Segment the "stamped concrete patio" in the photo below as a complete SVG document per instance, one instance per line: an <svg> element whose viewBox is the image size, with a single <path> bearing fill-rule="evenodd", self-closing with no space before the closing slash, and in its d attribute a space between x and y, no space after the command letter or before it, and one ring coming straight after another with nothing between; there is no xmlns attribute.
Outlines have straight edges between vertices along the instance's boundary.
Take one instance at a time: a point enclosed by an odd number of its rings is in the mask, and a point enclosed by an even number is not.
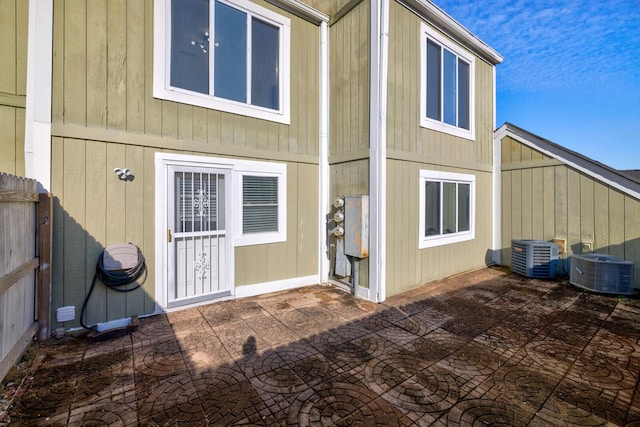
<svg viewBox="0 0 640 427"><path fill-rule="evenodd" d="M597 295L581 291L566 283L529 280L492 267L426 286L390 299L379 305L358 300L331 286L316 286L248 299L222 302L140 320L140 328L133 334L99 342L67 337L30 351L38 353L9 410L11 425L107 425L120 426L195 425L323 425L363 426L416 425L640 425L640 300Z"/></svg>

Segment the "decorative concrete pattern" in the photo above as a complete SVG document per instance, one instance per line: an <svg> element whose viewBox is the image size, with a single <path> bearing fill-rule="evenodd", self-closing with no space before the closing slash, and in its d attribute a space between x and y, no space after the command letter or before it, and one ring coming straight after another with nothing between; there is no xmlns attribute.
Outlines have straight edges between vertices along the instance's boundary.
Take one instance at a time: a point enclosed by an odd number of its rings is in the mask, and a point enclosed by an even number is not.
<svg viewBox="0 0 640 427"><path fill-rule="evenodd" d="M100 341L69 337L30 348L29 353L37 356L13 399L6 421L13 425L201 426L206 425L374 426L561 425L605 425L640 426L640 302L637 297L624 298L586 293L566 283L526 279L497 268L490 268L424 286L377 305L356 299L332 286L316 286L252 298L222 302L140 320L139 329L131 334Z"/></svg>

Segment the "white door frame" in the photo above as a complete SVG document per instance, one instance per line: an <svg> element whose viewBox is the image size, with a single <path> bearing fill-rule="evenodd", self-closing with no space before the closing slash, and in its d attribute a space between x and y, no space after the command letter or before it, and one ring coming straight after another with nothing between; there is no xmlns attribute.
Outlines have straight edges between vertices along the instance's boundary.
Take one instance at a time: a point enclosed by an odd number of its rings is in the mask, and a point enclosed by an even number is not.
<svg viewBox="0 0 640 427"><path fill-rule="evenodd" d="M231 292L226 279L226 256L229 252L229 241L233 237L225 225L229 214L227 206L230 202L230 195L229 191L231 175L229 170L210 167L198 167L168 164L167 169L168 176L166 193L168 199L166 216L167 230L172 234L170 239L168 235L166 240L171 240L167 245L167 289L167 302L169 307L187 306L202 302L208 302L230 296ZM224 226L222 230L192 231L183 231L184 235L178 232L178 225L176 224L177 196L175 185L175 175L181 173L204 173L216 176L216 181L219 176L224 177L222 194L224 210L221 214ZM199 294L179 299L172 293L171 289L175 290L178 285L178 273L180 264L177 252L178 241L183 239L185 235L189 235L191 239L197 239L196 235L200 237L207 236L211 238L215 236L218 244L220 243L219 237L223 236L222 245L217 245L215 260L210 250L209 268L210 277L213 277L213 262L216 262L217 291ZM216 185L216 206L220 201L219 197L220 192ZM216 216L216 229L220 224L220 217ZM188 236L184 242L189 241Z"/></svg>
<svg viewBox="0 0 640 427"><path fill-rule="evenodd" d="M225 248L225 287L230 290L231 296L235 296L234 275L234 268L235 264L233 239L235 227L232 211L233 160L200 156L185 155L161 152L157 152L155 156L155 244L155 300L156 304L155 313L167 311L168 307L169 262L169 248L167 244L168 236L168 216L170 199L168 194L169 184L169 167L179 166L193 168L204 168L217 170L221 172L226 171L225 186L225 227L226 231ZM190 307L188 303L179 308Z"/></svg>

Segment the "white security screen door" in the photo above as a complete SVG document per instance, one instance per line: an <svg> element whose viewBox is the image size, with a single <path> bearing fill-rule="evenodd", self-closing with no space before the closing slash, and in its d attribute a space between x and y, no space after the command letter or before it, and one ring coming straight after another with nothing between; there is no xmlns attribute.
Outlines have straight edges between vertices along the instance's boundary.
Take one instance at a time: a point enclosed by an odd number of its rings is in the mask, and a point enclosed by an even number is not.
<svg viewBox="0 0 640 427"><path fill-rule="evenodd" d="M226 275L226 257L227 237L225 231L226 186L229 179L227 171L201 167L170 166L168 180L168 214L167 218L168 230L168 281L167 298L168 306L172 307L227 296L231 294Z"/></svg>

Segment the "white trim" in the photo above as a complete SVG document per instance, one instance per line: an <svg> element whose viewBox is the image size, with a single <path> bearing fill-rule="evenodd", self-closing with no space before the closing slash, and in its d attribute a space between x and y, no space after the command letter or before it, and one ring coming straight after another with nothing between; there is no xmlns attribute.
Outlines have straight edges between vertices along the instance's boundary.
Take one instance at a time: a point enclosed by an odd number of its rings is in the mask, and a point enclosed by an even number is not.
<svg viewBox="0 0 640 427"><path fill-rule="evenodd" d="M318 275L311 275L309 276L305 276L288 279L274 281L248 285L237 286L235 289L235 294L236 298L249 297L269 293L298 288L301 287L313 285L320 283Z"/></svg>
<svg viewBox="0 0 640 427"><path fill-rule="evenodd" d="M247 168L242 165L235 166L232 178L233 183L232 197L231 197L234 209L238 214L239 219L233 233L233 243L234 247L282 242L287 241L287 232L286 228L287 222L287 182L286 164L278 163L269 164L260 162L254 164ZM242 202L243 186L242 179L245 176L253 176L276 177L278 184L278 232L273 232L242 234L243 203Z"/></svg>
<svg viewBox="0 0 640 427"><path fill-rule="evenodd" d="M577 170L586 174L622 192L640 200L640 191L636 191L595 171L597 168L604 172L606 170L590 163L588 167L580 165L576 160L578 159L571 160L569 156L564 156L544 148L540 145L522 136L508 128L508 124L504 124L501 128L496 131L493 138L501 142L504 137L508 136L523 144L535 149L548 156L558 160ZM620 177L621 179L626 180L626 178ZM614 172L610 173L615 176Z"/></svg>
<svg viewBox="0 0 640 427"><path fill-rule="evenodd" d="M329 205L330 171L328 158L329 152L329 92L329 30L327 22L322 22L319 29L320 33L320 74L319 78L320 82L320 113L319 124L320 128L319 143L319 211L318 216L319 222L318 227L319 235L318 272L321 283L327 282L330 268L327 241L327 221L326 216L330 210Z"/></svg>
<svg viewBox="0 0 640 427"><path fill-rule="evenodd" d="M170 166L202 167L226 170L230 172L230 180L226 182L227 193L226 214L226 227L230 250L226 255L226 267L228 288L233 296L235 289L235 252L234 248L245 245L271 243L286 240L286 209L287 194L286 177L287 165L283 163L267 162L229 158L225 158L178 154L163 152L155 152L155 159L155 291L156 313L164 311L168 305L168 297L164 289L168 280L168 265L166 241L167 233L166 213L168 208L167 181L167 171ZM271 175L279 177L279 226L281 232L242 236L238 235L241 228L237 225L242 221L241 217L237 217L237 213L241 211L242 197L237 188L243 174Z"/></svg>
<svg viewBox="0 0 640 427"><path fill-rule="evenodd" d="M501 253L500 249L502 236L501 231L502 208L501 167L501 149L500 140L494 137L493 150L493 164L492 187L493 188L492 197L493 212L492 219L492 261L500 266L501 260ZM496 126L496 68L493 66L493 104L494 130Z"/></svg>
<svg viewBox="0 0 640 427"><path fill-rule="evenodd" d="M25 122L25 142L24 146L25 164L25 175L38 181L39 191L51 191L51 116L52 94L53 28L53 0L34 0L29 2L27 56L27 76Z"/></svg>
<svg viewBox="0 0 640 427"><path fill-rule="evenodd" d="M370 105L370 242L369 282L368 299L377 302L385 301L386 295L386 170L387 166L386 149L386 124L388 57L389 15L389 0L371 0L371 65L370 90L371 94ZM362 291L356 286L355 293L359 295Z"/></svg>
<svg viewBox="0 0 640 427"><path fill-rule="evenodd" d="M435 31L422 21L420 27L420 44L421 48L420 57L420 126L426 128L445 133L470 140L475 141L475 57L469 52L463 49L445 37ZM433 40L469 64L469 130L463 128L445 123L443 116L442 120L436 120L427 117L426 104L427 87L426 74L426 64L427 60L426 56L427 42L428 38ZM444 98L444 94L441 94L441 103ZM444 116L444 110L441 114Z"/></svg>
<svg viewBox="0 0 640 427"><path fill-rule="evenodd" d="M154 56L153 79L153 97L202 107L285 124L290 124L290 86L291 26L290 19L246 0L219 0L224 3L243 10L253 16L259 17L278 27L281 32L279 49L280 105L279 111L216 97L210 94L202 94L170 86L170 36L171 32L170 21L170 0L154 0Z"/></svg>
<svg viewBox="0 0 640 427"><path fill-rule="evenodd" d="M329 23L330 17L327 15L309 6L298 0L266 0L276 5L285 9L288 8L292 9L291 12L306 19L310 20L317 25L320 25L322 23Z"/></svg>
<svg viewBox="0 0 640 427"><path fill-rule="evenodd" d="M418 215L419 221L418 248L423 249L471 240L475 239L475 207L476 185L476 179L475 175L429 170L420 170L419 179L419 198ZM470 226L470 231L460 232L452 234L443 234L436 236L425 237L425 206L426 198L424 182L428 180L443 182L453 182L457 183L470 184L470 210L469 214Z"/></svg>
<svg viewBox="0 0 640 427"><path fill-rule="evenodd" d="M494 65L502 62L503 58L500 54L485 43L463 26L452 18L437 6L428 0L397 0L402 4L445 32L455 39L459 40L490 63Z"/></svg>

